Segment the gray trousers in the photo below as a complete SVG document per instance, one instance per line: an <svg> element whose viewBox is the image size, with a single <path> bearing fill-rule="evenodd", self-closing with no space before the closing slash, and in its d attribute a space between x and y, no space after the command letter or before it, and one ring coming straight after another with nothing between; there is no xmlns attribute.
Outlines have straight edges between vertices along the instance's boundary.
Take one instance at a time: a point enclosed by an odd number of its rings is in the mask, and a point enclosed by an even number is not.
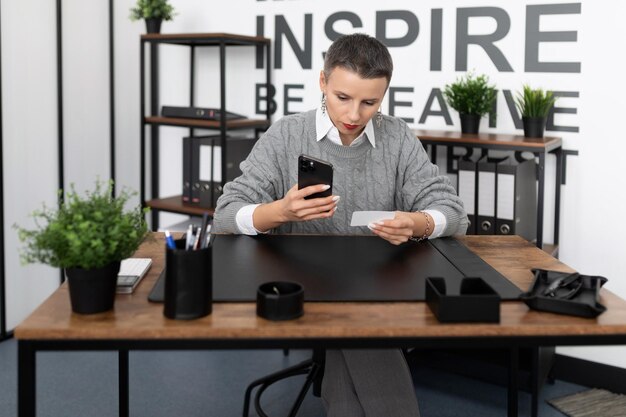
<svg viewBox="0 0 626 417"><path fill-rule="evenodd" d="M327 350L322 388L322 399L327 412L327 417L380 417L384 416L403 417L419 417L419 410L410 373L402 352L398 349L387 349L383 350Z"/></svg>

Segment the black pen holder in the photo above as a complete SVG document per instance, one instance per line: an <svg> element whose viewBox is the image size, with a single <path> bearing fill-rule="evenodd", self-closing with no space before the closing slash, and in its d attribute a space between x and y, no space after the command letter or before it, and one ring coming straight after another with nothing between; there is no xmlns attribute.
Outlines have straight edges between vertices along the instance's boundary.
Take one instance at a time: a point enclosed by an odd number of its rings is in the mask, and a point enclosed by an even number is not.
<svg viewBox="0 0 626 417"><path fill-rule="evenodd" d="M297 318L303 315L304 290L300 284L293 282L279 281L265 283L260 285L257 290L257 315L266 319L276 321L288 320Z"/></svg>
<svg viewBox="0 0 626 417"><path fill-rule="evenodd" d="M462 278L459 294L447 294L445 278L430 277L426 278L426 303L440 322L500 322L500 304L501 298L498 293L481 278Z"/></svg>
<svg viewBox="0 0 626 417"><path fill-rule="evenodd" d="M208 315L212 312L212 256L211 247L195 250L185 250L185 239L175 240L176 249L166 248L165 284L164 297L164 315L169 318L186 320L199 318Z"/></svg>

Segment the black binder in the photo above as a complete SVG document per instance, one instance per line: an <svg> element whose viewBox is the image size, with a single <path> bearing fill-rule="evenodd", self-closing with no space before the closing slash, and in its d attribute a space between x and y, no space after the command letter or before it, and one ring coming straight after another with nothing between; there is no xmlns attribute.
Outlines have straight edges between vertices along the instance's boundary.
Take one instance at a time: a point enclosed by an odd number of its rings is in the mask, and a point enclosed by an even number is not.
<svg viewBox="0 0 626 417"><path fill-rule="evenodd" d="M192 139L189 137L185 137L183 140L183 175L182 200L184 204L191 203L192 201L192 181L191 168Z"/></svg>
<svg viewBox="0 0 626 417"><path fill-rule="evenodd" d="M221 110L214 108L189 107L171 106L162 106L162 110L161 113L163 117L169 117L186 118L221 121ZM226 120L234 120L247 118L245 116L232 112L226 111Z"/></svg>
<svg viewBox="0 0 626 417"><path fill-rule="evenodd" d="M471 235L477 233L476 226L476 205L477 187L478 185L477 180L476 163L470 159L458 159L458 174L457 191L459 196L462 201L469 220L469 225L466 234Z"/></svg>
<svg viewBox="0 0 626 417"><path fill-rule="evenodd" d="M475 232L479 235L490 235L495 234L496 180L496 163L486 157L477 162L477 180L478 196L476 200L477 231Z"/></svg>
<svg viewBox="0 0 626 417"><path fill-rule="evenodd" d="M530 241L536 239L537 213L536 209L537 199L536 193L537 167L533 158L517 164L511 163L502 163L497 165L497 184L496 225L496 234L503 235L519 235Z"/></svg>
<svg viewBox="0 0 626 417"><path fill-rule="evenodd" d="M207 136L201 136L189 137L191 145L190 148L189 172L192 186L191 191L191 204L209 208L214 207L212 203L211 183L213 182L213 173L217 179L221 177L221 154L216 162L215 160L215 156L212 150L214 143L219 143L220 135L209 135ZM215 163L220 164L220 166L215 167ZM201 167L201 162L205 163ZM210 167L214 167L213 171Z"/></svg>
<svg viewBox="0 0 626 417"><path fill-rule="evenodd" d="M190 137L191 145L190 161L188 161L190 166L191 190L191 203L202 207L213 208L222 192L222 154L221 137L217 135ZM240 137L227 137L226 174L226 182L232 180L242 174L239 165L248 155L256 142L256 138Z"/></svg>
<svg viewBox="0 0 626 417"><path fill-rule="evenodd" d="M194 157L194 168L192 172L193 178L198 185L198 205L202 207L214 207L218 196L216 196L217 187L221 187L221 178L222 174L221 165L222 159L220 143L220 136L211 136L213 137L195 138L193 147Z"/></svg>

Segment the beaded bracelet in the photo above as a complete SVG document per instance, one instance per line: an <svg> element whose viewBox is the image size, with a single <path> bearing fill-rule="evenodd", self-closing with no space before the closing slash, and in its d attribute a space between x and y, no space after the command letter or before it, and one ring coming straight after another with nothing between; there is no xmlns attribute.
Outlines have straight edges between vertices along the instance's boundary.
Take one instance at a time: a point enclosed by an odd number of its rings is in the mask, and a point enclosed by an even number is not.
<svg viewBox="0 0 626 417"><path fill-rule="evenodd" d="M427 240L430 233L430 218L428 214L422 211L418 211L417 213L420 213L424 215L426 222L426 227L424 233L421 237L410 237L409 240L417 242L421 242L422 241Z"/></svg>

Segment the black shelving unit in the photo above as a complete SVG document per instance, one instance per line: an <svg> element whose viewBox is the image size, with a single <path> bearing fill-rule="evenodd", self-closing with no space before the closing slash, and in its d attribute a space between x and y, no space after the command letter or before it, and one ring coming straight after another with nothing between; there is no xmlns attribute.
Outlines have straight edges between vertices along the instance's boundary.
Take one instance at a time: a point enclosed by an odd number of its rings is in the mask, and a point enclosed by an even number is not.
<svg viewBox="0 0 626 417"><path fill-rule="evenodd" d="M158 229L160 211L165 211L193 215L198 215L204 212L212 213L211 209L182 204L182 196L159 198L159 126L175 126L189 128L191 137L195 128L218 130L222 148L222 176L222 187L226 179L227 133L232 130L254 129L256 135L270 126L270 99L268 94L266 105L266 117L262 119L248 119L226 120L226 48L245 46L254 48L266 57L266 82L268 89L271 82L271 42L269 38L223 33L198 33L194 34L143 34L140 39L140 119L141 127L140 150L140 198L143 205L152 208L152 230ZM166 44L186 46L190 49L190 63L189 107L195 106L195 47L219 47L220 83L220 98L221 120L205 120L165 117L159 116L159 74L158 57L160 44ZM146 126L150 126L151 149L150 156L150 200L146 200ZM146 116L146 73L145 50L148 45L150 49L150 60L149 64L150 80L150 105Z"/></svg>
<svg viewBox="0 0 626 417"><path fill-rule="evenodd" d="M413 130L424 146L430 146L431 152L431 160L437 161L436 146L447 146L447 156L448 172L452 171L451 165L454 158L453 147L462 147L472 149L480 149L484 151L494 150L532 153L538 160L537 180L538 184L537 197L537 217L536 246L557 257L560 231L560 216L561 186L565 184L566 156L578 155L577 151L562 149L562 138L558 137L530 138L518 135L488 133L472 134L463 134L457 131L445 131ZM543 221L544 217L545 179L546 154L554 154L556 158L555 187L554 202L555 206L554 223L554 245L544 245Z"/></svg>

